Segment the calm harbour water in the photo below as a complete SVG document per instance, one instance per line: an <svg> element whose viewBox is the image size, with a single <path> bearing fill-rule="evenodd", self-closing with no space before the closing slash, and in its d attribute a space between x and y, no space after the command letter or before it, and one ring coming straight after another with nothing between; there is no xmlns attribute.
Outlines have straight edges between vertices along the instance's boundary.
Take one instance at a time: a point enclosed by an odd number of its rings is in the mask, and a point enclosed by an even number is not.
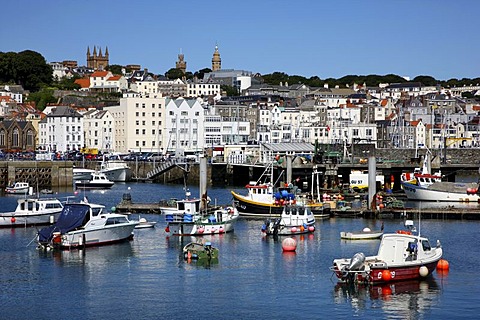
<svg viewBox="0 0 480 320"><path fill-rule="evenodd" d="M360 230L366 226L377 229L384 223L386 232L392 232L403 227L402 220L374 220L339 218L318 221L316 234L297 238L297 252L293 254L282 253L281 243L263 237L261 231L262 220L242 219L237 223L234 233L204 237L220 250L219 263L208 266L185 262L180 255L181 248L193 238L166 238L164 216L144 214L147 220L158 221L156 228L135 230L135 238L132 242L82 250L42 253L35 249L35 228L0 229L0 259L3 271L0 275L2 319L226 319L293 319L348 318L355 317L377 319L434 319L477 318L480 311L478 303L480 288L477 277L480 251L475 247L479 240L480 221L455 221L421 220L421 233L428 236L434 245L439 238L444 248L444 258L450 262L450 271L444 275L436 273L426 281L401 282L382 287L347 289L338 285L329 268L334 258L349 257L360 251L368 255L376 253L379 241L352 242L340 240L339 231ZM116 185L110 190L79 193L77 200L87 196L91 202L102 203L108 208L115 206L129 187L133 202L153 202L173 197L182 198L184 194L181 186L129 183ZM210 189L208 195L222 205L231 201L230 189ZM14 210L17 196L0 197L2 211ZM198 196L198 188L190 188L193 196ZM58 198L73 194L61 193Z"/></svg>

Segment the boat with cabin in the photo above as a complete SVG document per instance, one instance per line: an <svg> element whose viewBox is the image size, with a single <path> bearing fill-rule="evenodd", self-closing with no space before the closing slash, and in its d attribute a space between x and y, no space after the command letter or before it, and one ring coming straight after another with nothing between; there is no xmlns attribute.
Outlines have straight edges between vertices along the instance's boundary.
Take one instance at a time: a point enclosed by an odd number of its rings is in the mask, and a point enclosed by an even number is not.
<svg viewBox="0 0 480 320"><path fill-rule="evenodd" d="M107 189L111 188L114 184L114 182L109 180L103 173L99 172L93 172L90 180L79 180L75 181L75 187L79 189Z"/></svg>
<svg viewBox="0 0 480 320"><path fill-rule="evenodd" d="M165 230L169 236L196 235L217 234L221 234L233 231L234 230L234 226L239 216L238 212L232 207L223 208L221 207L208 207L204 209L201 209L201 199L191 199L188 198L176 201L177 207L175 211L169 211L165 213L165 220L167 223Z"/></svg>
<svg viewBox="0 0 480 320"><path fill-rule="evenodd" d="M132 176L132 171L126 161L121 159L118 155L116 157L107 159L109 160L103 159L101 164L100 171L102 173L106 176L108 180L115 182L127 182L131 180Z"/></svg>
<svg viewBox="0 0 480 320"><path fill-rule="evenodd" d="M403 232L387 233L382 236L377 255L367 256L362 252L357 253L351 258L342 258L333 260L333 266L330 268L341 282L369 284L375 284L393 281L420 279L426 278L432 274L436 268L438 262L442 257L443 251L439 240L434 248L430 243L428 238L414 234L410 229Z"/></svg>
<svg viewBox="0 0 480 320"><path fill-rule="evenodd" d="M4 212L0 213L0 227L21 227L42 225L49 224L53 224L58 218L63 208L63 205L61 201L55 198L23 198L17 200L17 205L15 211L11 212Z"/></svg>
<svg viewBox="0 0 480 320"><path fill-rule="evenodd" d="M41 229L37 235L38 248L43 250L58 249L71 249L105 245L129 240L133 239L133 229L140 223L137 221L130 221L126 215L104 212L105 206L86 202L78 203L66 203L57 221L54 225Z"/></svg>
<svg viewBox="0 0 480 320"><path fill-rule="evenodd" d="M266 219L264 225L263 223L261 231L267 235L280 236L291 236L297 234L313 233L315 230L315 218L312 212L308 206L293 205L293 206L287 205L282 208L284 209L280 218Z"/></svg>
<svg viewBox="0 0 480 320"><path fill-rule="evenodd" d="M10 194L16 194L25 195L29 193L32 193L32 191L28 182L14 182L13 184L6 187L5 189L5 193Z"/></svg>

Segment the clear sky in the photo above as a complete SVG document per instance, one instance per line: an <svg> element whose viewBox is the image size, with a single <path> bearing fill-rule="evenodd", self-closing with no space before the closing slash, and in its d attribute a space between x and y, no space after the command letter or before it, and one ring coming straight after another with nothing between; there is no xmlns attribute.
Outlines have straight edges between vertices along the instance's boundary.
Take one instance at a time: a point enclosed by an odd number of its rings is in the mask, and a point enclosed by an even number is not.
<svg viewBox="0 0 480 320"><path fill-rule="evenodd" d="M476 0L297 0L293 1L271 0L242 0L238 1L218 0L194 0L172 1L150 0L84 0L80 1L60 0L12 0L1 3L0 52L18 52L29 49L40 53L49 61L77 60L79 65L86 65L86 47L108 47L111 64L138 64L156 74L162 74L174 67L179 53L184 53L188 71L193 72L210 67L215 45L218 44L223 69L240 69L262 74L278 72L307 77L318 76L322 79L342 77L346 75L393 74L413 78L419 75L428 75L440 80L480 77L480 1Z"/></svg>

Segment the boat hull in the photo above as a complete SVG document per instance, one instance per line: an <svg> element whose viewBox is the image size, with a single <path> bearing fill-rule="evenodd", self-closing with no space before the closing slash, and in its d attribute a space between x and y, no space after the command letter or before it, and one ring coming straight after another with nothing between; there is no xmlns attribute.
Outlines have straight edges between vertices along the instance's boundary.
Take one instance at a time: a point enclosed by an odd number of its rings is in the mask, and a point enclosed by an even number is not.
<svg viewBox="0 0 480 320"><path fill-rule="evenodd" d="M406 195L409 200L448 202L478 202L480 198L479 194L467 194L467 188L475 186L477 184L468 184L448 182L442 182L433 184L427 187L422 187L411 183L401 182Z"/></svg>
<svg viewBox="0 0 480 320"><path fill-rule="evenodd" d="M0 215L0 228L19 227L33 226L42 225L47 225L52 224L56 222L61 212L61 208L60 210L42 213L28 214L24 214L6 213Z"/></svg>
<svg viewBox="0 0 480 320"><path fill-rule="evenodd" d="M384 233L379 231L379 232L372 231L368 232L361 231L357 232L341 232L340 235L341 239L350 240L369 240L380 239L383 234Z"/></svg>
<svg viewBox="0 0 480 320"><path fill-rule="evenodd" d="M131 222L125 224L117 225L113 225L109 227L103 227L98 229L78 230L72 231L61 235L60 249L67 249L87 247L106 245L130 240L133 239L133 231L138 222Z"/></svg>
<svg viewBox="0 0 480 320"><path fill-rule="evenodd" d="M234 230L235 219L233 221L222 223L211 223L211 224L199 222L178 222L174 221L168 222L167 228L169 235L174 236L197 235L204 235L221 234L230 232Z"/></svg>
<svg viewBox="0 0 480 320"><path fill-rule="evenodd" d="M272 204L263 203L250 200L240 195L239 195L232 191L232 194L234 198L234 203L235 207L241 216L260 217L280 217L283 211L283 205L278 205Z"/></svg>
<svg viewBox="0 0 480 320"><path fill-rule="evenodd" d="M111 169L106 169L99 171L103 173L104 173L108 180L116 182L126 182L130 181L132 177L132 173L130 168L115 168Z"/></svg>

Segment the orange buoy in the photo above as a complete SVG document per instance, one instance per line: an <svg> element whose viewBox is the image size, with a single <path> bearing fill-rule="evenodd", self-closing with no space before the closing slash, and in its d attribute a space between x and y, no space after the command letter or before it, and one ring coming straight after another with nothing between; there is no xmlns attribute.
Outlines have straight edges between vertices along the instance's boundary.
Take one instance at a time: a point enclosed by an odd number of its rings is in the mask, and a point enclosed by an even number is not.
<svg viewBox="0 0 480 320"><path fill-rule="evenodd" d="M444 271L449 270L449 263L448 261L444 259L440 259L437 264L437 269L440 270Z"/></svg>
<svg viewBox="0 0 480 320"><path fill-rule="evenodd" d="M382 271L382 279L385 281L390 281L392 278L391 272L389 270L386 270Z"/></svg>

